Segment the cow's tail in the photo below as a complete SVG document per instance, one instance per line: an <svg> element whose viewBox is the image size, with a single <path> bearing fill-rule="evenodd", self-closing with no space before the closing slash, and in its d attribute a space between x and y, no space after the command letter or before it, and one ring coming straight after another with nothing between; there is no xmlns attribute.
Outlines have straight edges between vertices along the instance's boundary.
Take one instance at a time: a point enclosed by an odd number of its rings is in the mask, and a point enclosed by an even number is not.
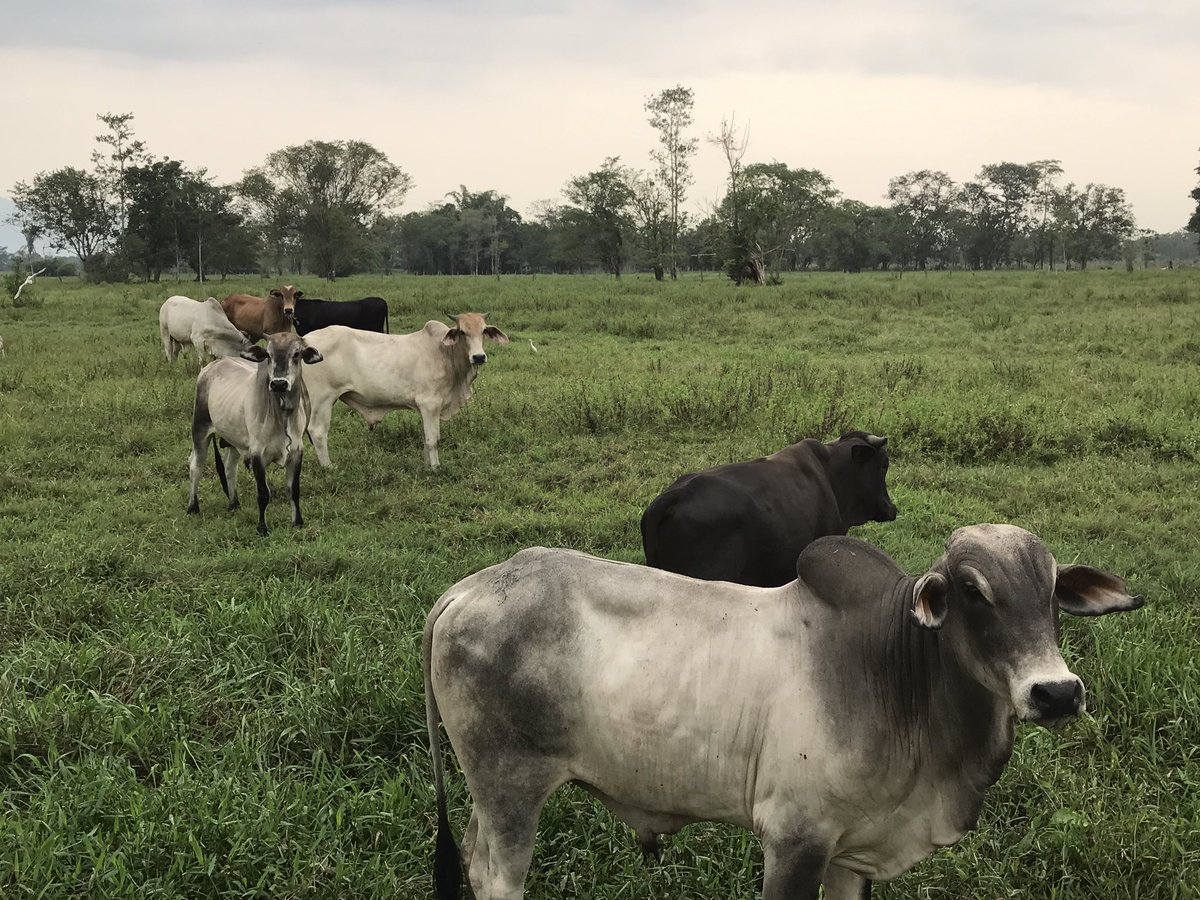
<svg viewBox="0 0 1200 900"><path fill-rule="evenodd" d="M458 848L448 818L439 727L439 713L432 685L432 651L433 631L438 617L448 603L448 598L444 598L429 614L422 642L424 685L428 734L433 767L437 809L437 829L433 871L435 894L437 900L459 900L462 882L462 866Z"/></svg>
<svg viewBox="0 0 1200 900"><path fill-rule="evenodd" d="M389 320L388 315L388 310L385 303L384 310L384 334L390 334Z"/></svg>
<svg viewBox="0 0 1200 900"><path fill-rule="evenodd" d="M229 497L229 490L226 473L221 455L219 451L219 438L214 434L211 439L214 453L214 465L223 491L228 499Z"/></svg>

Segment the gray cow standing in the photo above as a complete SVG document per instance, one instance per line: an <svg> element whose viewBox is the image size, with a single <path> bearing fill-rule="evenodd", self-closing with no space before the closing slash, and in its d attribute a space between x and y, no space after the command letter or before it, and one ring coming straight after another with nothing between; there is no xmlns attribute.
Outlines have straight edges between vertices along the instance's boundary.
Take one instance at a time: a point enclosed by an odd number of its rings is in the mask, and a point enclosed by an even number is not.
<svg viewBox="0 0 1200 900"><path fill-rule="evenodd" d="M291 497L294 527L304 525L300 509L300 477L304 434L311 408L303 380L303 365L320 363L324 356L291 332L268 334L266 347L252 346L237 357L220 358L206 366L198 375L192 430L193 449L189 459L190 495L187 513L199 513L198 493L206 442L213 439L215 466L232 511L240 506L237 495L237 463L245 456L256 479L259 515L258 534L266 535L265 511L270 495L265 476L265 466L276 461L284 467ZM227 449L223 461L218 442Z"/></svg>
<svg viewBox="0 0 1200 900"><path fill-rule="evenodd" d="M448 821L437 723L440 715L475 802L461 853L476 900L518 900L530 865L540 809L560 784L578 782L634 829L645 848L694 821L720 821L751 829L764 844L766 900L816 900L823 884L827 900L857 900L869 893L869 880L890 880L975 827L986 789L997 780L1011 753L1018 720L1053 727L1080 713L1084 686L1065 664L1057 644L1057 612L1096 616L1140 607L1120 578L1086 565L1060 565L1034 534L1009 525L978 525L954 531L941 558L922 576L907 576L887 555L863 541L843 536L820 538L799 556L796 581L774 589L702 580L563 550L531 549L458 582L445 593L428 615L423 642L426 703L438 808L435 878L439 900L457 898L462 872Z"/></svg>

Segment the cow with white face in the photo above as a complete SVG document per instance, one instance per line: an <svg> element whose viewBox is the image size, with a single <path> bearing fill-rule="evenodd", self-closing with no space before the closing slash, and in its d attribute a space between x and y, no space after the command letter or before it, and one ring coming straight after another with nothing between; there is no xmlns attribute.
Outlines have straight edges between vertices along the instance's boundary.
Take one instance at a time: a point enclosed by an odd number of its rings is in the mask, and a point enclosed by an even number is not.
<svg viewBox="0 0 1200 900"><path fill-rule="evenodd" d="M230 357L215 360L201 371L197 381L192 431L193 449L189 460L190 480L189 514L199 513L198 492L206 443L212 439L216 470L232 511L240 506L237 494L237 464L243 455L255 475L259 514L258 533L266 535L265 510L270 496L264 468L275 461L285 468L293 510L293 525L300 528L304 524L300 509L300 475L303 452L303 436L311 408L303 381L303 367L323 361L321 353L290 332L268 334L266 347L252 346L238 358ZM223 460L217 443L227 448Z"/></svg>
<svg viewBox="0 0 1200 900"><path fill-rule="evenodd" d="M531 549L458 582L445 593L428 615L423 642L426 703L438 806L435 882L440 900L458 896L462 870L448 821L437 722L441 717L475 802L461 853L476 898L521 898L541 808L552 792L567 781L581 784L634 829L645 848L693 821L722 821L753 830L765 845L764 897L773 900L816 900L823 884L826 900L859 900L870 893L870 880L892 879L975 827L986 789L997 780L1012 751L1016 722L1057 726L1083 709L1084 685L1066 666L1057 647L1057 611L1090 617L1141 607L1118 577L1086 565L1060 565L1035 535L1011 525L979 525L956 530L941 557L921 576L907 576L888 556L860 539L824 536L800 553L796 580L774 589L702 580L563 550Z"/></svg>
<svg viewBox="0 0 1200 900"><path fill-rule="evenodd" d="M465 313L452 317L454 327L432 319L418 332L401 335L382 334L341 326L331 326L308 333L306 340L331 360L313 373L308 384L314 410L307 430L320 463L327 467L332 465L328 448L328 433L334 403L339 399L360 414L372 429L392 410L418 409L423 423L425 463L434 468L439 465L440 422L452 418L470 399L479 368L488 361L484 338L504 345L509 339L499 328L486 324L487 313Z"/></svg>

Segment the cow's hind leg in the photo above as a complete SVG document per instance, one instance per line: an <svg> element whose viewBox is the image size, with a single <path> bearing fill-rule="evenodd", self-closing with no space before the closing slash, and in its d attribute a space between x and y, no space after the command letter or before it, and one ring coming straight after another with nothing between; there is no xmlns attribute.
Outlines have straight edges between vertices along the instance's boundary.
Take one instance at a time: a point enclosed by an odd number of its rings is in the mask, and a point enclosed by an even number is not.
<svg viewBox="0 0 1200 900"><path fill-rule="evenodd" d="M221 483L228 499L228 510L233 511L241 508L237 490L237 484L239 465L241 459L240 450L228 444L224 444L223 467L225 474L225 480Z"/></svg>
<svg viewBox="0 0 1200 900"><path fill-rule="evenodd" d="M332 466L328 448L328 437L334 400L330 398L321 398L312 400L312 408L307 425L307 433L321 467L328 468Z"/></svg>
<svg viewBox="0 0 1200 900"><path fill-rule="evenodd" d="M199 514L198 490L203 468L203 460L206 449L205 444L211 437L215 438L207 404L207 386L202 383L197 387L192 426L192 451L189 458L190 492L187 514Z"/></svg>
<svg viewBox="0 0 1200 900"><path fill-rule="evenodd" d="M195 430L193 436L193 448L189 458L189 472L190 480L189 501L187 509L187 514L198 514L200 510L198 499L198 491L203 469L204 443L205 437L197 440Z"/></svg>
<svg viewBox="0 0 1200 900"><path fill-rule="evenodd" d="M270 494L266 479L265 465L260 456L250 456L250 464L256 480L259 517L257 530L260 535L267 535L268 531L265 521L265 511L270 499Z"/></svg>
<svg viewBox="0 0 1200 900"><path fill-rule="evenodd" d="M531 862L540 812L549 796L566 778L556 770L523 760L512 760L507 776L501 776L498 783L483 785L472 784L474 835L468 825L468 838L473 837L473 841L464 841L464 849L469 849L468 878L477 900L520 900L524 895L524 882Z"/></svg>

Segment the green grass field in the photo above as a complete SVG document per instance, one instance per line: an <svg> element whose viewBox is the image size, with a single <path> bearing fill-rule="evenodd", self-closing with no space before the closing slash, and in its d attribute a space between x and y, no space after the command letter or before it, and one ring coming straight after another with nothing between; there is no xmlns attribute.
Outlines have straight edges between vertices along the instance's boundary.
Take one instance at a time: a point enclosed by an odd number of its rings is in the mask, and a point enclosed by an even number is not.
<svg viewBox="0 0 1200 900"><path fill-rule="evenodd" d="M646 504L678 474L857 427L889 436L897 522L855 529L913 572L925 571L954 527L984 521L1014 522L1039 534L1060 561L1096 564L1125 577L1148 601L1142 611L1088 622L1064 617L1064 655L1088 687L1090 714L1057 734L1022 725L1014 758L989 796L976 831L875 893L880 898L1200 898L1200 680L1196 673L1200 558L1200 271L805 275L773 288L741 289L713 276L674 283L577 277L294 279L312 297L386 296L393 332L411 331L444 312L487 311L513 342L490 350L471 405L443 428L440 470L424 468L416 413L395 413L373 433L344 406L336 409L329 447L337 468L324 472L307 453L303 484L306 529L292 530L280 469L271 469L270 536L256 536L254 502L227 513L209 459L198 518L185 515L195 359L168 366L157 339L157 307L171 293L197 294L191 282L102 287L38 280L30 306L0 308L7 357L0 358L0 897L429 897L434 811L418 643L426 611L448 585L531 544L569 547L639 563L638 519ZM631 832L576 788L560 791L545 810L527 890L530 898L753 898L762 860L754 837L726 826L694 826L668 840L661 864L644 866ZM456 832L465 827L468 796L454 766L448 772ZM256 279L207 286L215 294L271 287Z"/></svg>

